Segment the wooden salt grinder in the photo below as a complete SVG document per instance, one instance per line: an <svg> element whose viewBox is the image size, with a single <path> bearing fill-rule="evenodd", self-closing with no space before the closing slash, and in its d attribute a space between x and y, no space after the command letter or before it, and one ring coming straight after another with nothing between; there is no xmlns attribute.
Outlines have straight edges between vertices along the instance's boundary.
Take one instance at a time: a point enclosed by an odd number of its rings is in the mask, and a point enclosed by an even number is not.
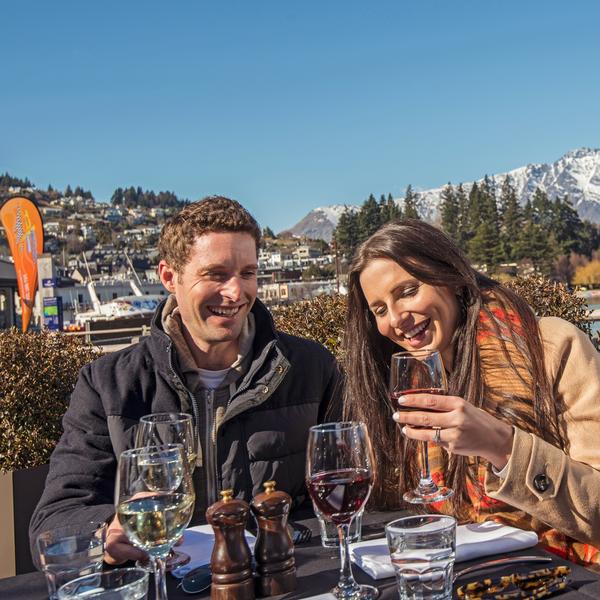
<svg viewBox="0 0 600 600"><path fill-rule="evenodd" d="M257 596L268 596L281 594L293 591L296 586L296 573L293 542L287 527L287 522L292 500L289 495L282 491L275 491L275 481L268 481L264 483L265 491L254 497L250 506L258 525L257 539L254 550L257 574L256 586Z"/></svg>
<svg viewBox="0 0 600 600"><path fill-rule="evenodd" d="M233 490L228 489L221 492L222 499L209 507L206 512L206 518L214 530L215 536L215 542L211 557L212 582L211 587L211 600L254 600L255 596L254 585L251 563L251 553L244 534L249 513L249 505L244 500L233 499Z"/></svg>

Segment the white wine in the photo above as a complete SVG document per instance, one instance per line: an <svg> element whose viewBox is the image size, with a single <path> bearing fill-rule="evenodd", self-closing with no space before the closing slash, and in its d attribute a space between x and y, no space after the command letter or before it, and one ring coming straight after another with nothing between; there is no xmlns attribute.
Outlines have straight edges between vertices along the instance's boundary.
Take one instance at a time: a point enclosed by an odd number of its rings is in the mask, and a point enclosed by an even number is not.
<svg viewBox="0 0 600 600"><path fill-rule="evenodd" d="M188 452L187 455L187 459L190 471L192 474L196 466L197 454L196 452Z"/></svg>
<svg viewBox="0 0 600 600"><path fill-rule="evenodd" d="M173 545L182 534L189 523L193 512L194 494L170 493L153 495L122 502L118 505L118 517L127 537L137 546L156 556L165 556Z"/></svg>
<svg viewBox="0 0 600 600"><path fill-rule="evenodd" d="M147 456L149 457L139 460L138 465L147 488L151 491L168 491L175 492L181 485L184 473L181 460L177 457L168 458L164 457Z"/></svg>

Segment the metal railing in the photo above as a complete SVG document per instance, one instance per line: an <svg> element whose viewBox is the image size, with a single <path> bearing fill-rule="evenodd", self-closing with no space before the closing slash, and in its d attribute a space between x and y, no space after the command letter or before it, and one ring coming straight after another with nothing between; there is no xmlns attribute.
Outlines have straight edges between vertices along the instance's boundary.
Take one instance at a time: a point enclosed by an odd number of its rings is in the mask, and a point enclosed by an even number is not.
<svg viewBox="0 0 600 600"><path fill-rule="evenodd" d="M92 329L90 323L86 321L84 330L76 331L68 331L62 332L66 335L71 336L83 337L87 343L93 343L102 342L103 345L106 345L130 342L137 337L143 337L150 334L150 325L145 325L134 327L122 328ZM121 335L113 338L111 334L129 334L127 335Z"/></svg>

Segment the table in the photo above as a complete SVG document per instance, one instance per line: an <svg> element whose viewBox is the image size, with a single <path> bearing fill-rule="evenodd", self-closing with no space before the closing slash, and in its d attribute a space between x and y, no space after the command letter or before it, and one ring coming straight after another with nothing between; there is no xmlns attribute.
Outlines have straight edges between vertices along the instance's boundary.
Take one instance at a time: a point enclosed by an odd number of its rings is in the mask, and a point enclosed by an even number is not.
<svg viewBox="0 0 600 600"><path fill-rule="evenodd" d="M297 591L280 597L277 600L296 600L328 592L337 582L339 574L339 552L336 548L328 549L322 547L318 538L318 525L315 518L299 518L299 522L309 527L313 533L313 538L309 543L296 546L297 580ZM47 600L47 589L43 574L36 572L0 580L0 599L5 600ZM600 598L600 575L587 569L551 555L553 559L553 565L568 565L572 569L571 584L568 590L556 597L562 600L587 600ZM398 600L395 579L391 578L375 582L358 568L353 567L354 574L357 582L375 585L381 590L380 600ZM363 516L363 535L370 536L383 531L383 524L399 516L399 513L368 513ZM204 600L210 597L208 592L196 595L185 594L177 586L177 581L169 575L168 580L169 600L180 600L196 598ZM502 571L494 571L493 576L519 571L526 571L541 567L533 565L509 565ZM512 555L526 554L549 555L541 547L512 553ZM458 569L493 558L489 557L459 564ZM153 588L148 596L149 600L154 600ZM474 578L483 577L479 572Z"/></svg>

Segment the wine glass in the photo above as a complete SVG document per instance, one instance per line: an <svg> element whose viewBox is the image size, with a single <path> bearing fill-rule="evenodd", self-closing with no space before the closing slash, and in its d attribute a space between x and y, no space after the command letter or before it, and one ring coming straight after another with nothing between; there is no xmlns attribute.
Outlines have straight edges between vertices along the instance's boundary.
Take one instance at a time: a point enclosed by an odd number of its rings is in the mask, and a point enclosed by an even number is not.
<svg viewBox="0 0 600 600"><path fill-rule="evenodd" d="M132 449L123 452L119 459L115 498L117 516L125 534L132 544L148 553L153 564L155 574L156 600L167 600L165 569L166 559L173 545L179 538L188 525L192 517L195 497L188 462L185 456L183 446L179 444L166 445Z"/></svg>
<svg viewBox="0 0 600 600"><path fill-rule="evenodd" d="M191 473L193 473L198 453L198 440L195 434L192 416L186 413L163 412L159 413L151 413L140 418L136 434L136 447L170 444L182 444L188 461Z"/></svg>
<svg viewBox="0 0 600 600"><path fill-rule="evenodd" d="M136 437L136 447L142 447L175 443L183 445L191 473L193 473L196 464L198 440L195 434L192 416L186 413L160 412L146 415L141 418L137 428ZM190 562L191 558L188 554L172 549L169 554L166 567L169 572Z"/></svg>
<svg viewBox="0 0 600 600"><path fill-rule="evenodd" d="M429 409L404 406L397 403L399 397L406 394L447 394L447 385L445 371L440 353L433 350L418 350L413 352L403 352L392 354L391 361L389 389L391 399L395 410L420 411L427 412ZM453 496L453 490L447 487L439 487L433 480L430 473L427 441L420 441L420 448L421 461L419 482L416 489L406 492L403 497L405 501L414 504L439 502Z"/></svg>
<svg viewBox="0 0 600 600"><path fill-rule="evenodd" d="M340 422L317 425L310 428L307 449L306 480L309 493L314 503L324 518L336 524L340 541L341 570L338 584L332 591L336 598L346 600L371 600L377 598L379 590L373 586L358 585L353 578L349 554L348 534L351 521L366 503L373 485L373 454L371 444L366 427L363 423L349 422Z"/></svg>

